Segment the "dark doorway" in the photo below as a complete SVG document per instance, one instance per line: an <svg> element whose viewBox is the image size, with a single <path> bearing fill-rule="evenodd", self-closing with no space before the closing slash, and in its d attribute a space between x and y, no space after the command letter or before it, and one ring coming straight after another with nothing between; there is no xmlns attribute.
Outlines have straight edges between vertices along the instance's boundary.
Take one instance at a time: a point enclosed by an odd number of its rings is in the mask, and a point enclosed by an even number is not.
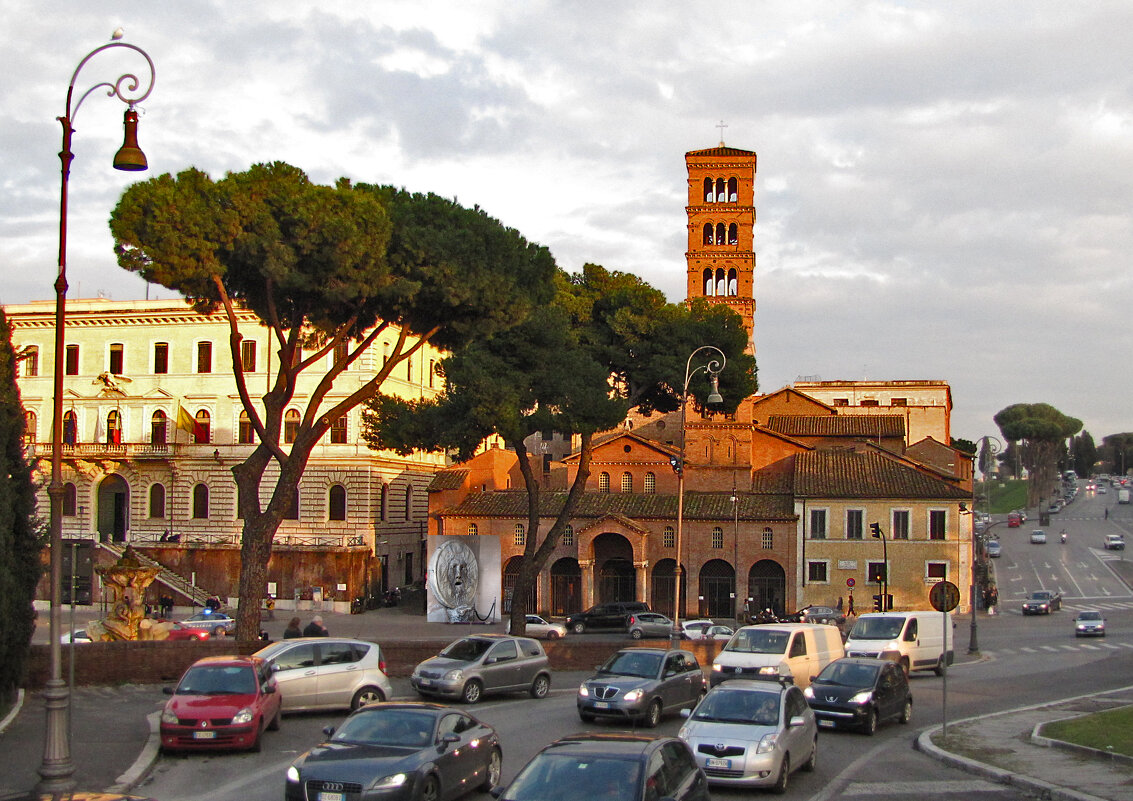
<svg viewBox="0 0 1133 801"><path fill-rule="evenodd" d="M514 589L519 575L523 557L517 557L510 558L505 567L503 577L503 614L510 614L512 607L512 600L514 596ZM536 593L536 586L532 585L529 590L526 603L525 613L534 614L537 606Z"/></svg>
<svg viewBox="0 0 1133 801"><path fill-rule="evenodd" d="M633 557L632 546L624 536L607 531L593 540L593 555L595 570L595 602L632 601L639 600L636 596L636 583L635 572L632 561Z"/></svg>
<svg viewBox="0 0 1133 801"><path fill-rule="evenodd" d="M734 598L735 588L735 573L733 567L722 559L715 559L706 563L701 569L699 583L699 594L703 599L700 605L703 614L711 618L734 618L735 614Z"/></svg>
<svg viewBox="0 0 1133 801"><path fill-rule="evenodd" d="M554 616L563 616L573 612L582 611L581 598L581 571L577 560L573 558L563 558L556 561L551 568L551 604L550 613Z"/></svg>
<svg viewBox="0 0 1133 801"><path fill-rule="evenodd" d="M129 519L129 486L120 475L113 474L106 477L100 484L97 499L98 504L97 527L100 541L125 542Z"/></svg>
<svg viewBox="0 0 1133 801"><path fill-rule="evenodd" d="M778 614L782 614L786 611L784 607L786 596L786 581L784 569L776 562L771 560L760 560L749 570L749 591L753 612L770 608Z"/></svg>
<svg viewBox="0 0 1133 801"><path fill-rule="evenodd" d="M673 617L675 608L675 580L674 576L675 564L675 559L662 559L654 567L651 578L650 604L651 610ZM688 608L688 585L687 571L682 574L681 594L683 607Z"/></svg>

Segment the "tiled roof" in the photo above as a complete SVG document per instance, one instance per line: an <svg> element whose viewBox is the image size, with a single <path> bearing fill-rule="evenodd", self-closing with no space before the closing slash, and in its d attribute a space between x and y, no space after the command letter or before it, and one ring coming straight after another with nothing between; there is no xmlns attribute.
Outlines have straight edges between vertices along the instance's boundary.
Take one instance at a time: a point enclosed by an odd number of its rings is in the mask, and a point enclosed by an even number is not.
<svg viewBox="0 0 1133 801"><path fill-rule="evenodd" d="M801 498L869 498L935 500L952 499L969 501L972 495L969 491L932 477L879 453L863 453L843 451L811 451L795 455L794 494Z"/></svg>
<svg viewBox="0 0 1133 801"><path fill-rule="evenodd" d="M675 519L677 512L677 495L632 493L589 493L584 495L573 515L574 519L595 518L610 515L622 516L631 520L646 519ZM444 510L443 514L462 517L521 518L527 517L527 494L520 490L505 490L471 494L455 507ZM793 520L795 516L790 496L740 493L739 518L748 521ZM683 518L693 520L734 520L735 513L730 493L704 493L685 491ZM564 492L545 492L540 495L540 518L557 516L568 494Z"/></svg>
<svg viewBox="0 0 1133 801"><path fill-rule="evenodd" d="M831 416L793 415L776 415L769 418L767 426L771 430L791 436L845 436L871 438L882 437L904 437L904 418L898 415L843 415Z"/></svg>
<svg viewBox="0 0 1133 801"><path fill-rule="evenodd" d="M440 471L435 473L428 487L428 492L458 489L462 487L464 482L469 474L469 470L465 469L452 469Z"/></svg>
<svg viewBox="0 0 1133 801"><path fill-rule="evenodd" d="M754 156L756 152L725 146L718 146L713 148L691 151L686 154L688 156L700 157L717 156Z"/></svg>

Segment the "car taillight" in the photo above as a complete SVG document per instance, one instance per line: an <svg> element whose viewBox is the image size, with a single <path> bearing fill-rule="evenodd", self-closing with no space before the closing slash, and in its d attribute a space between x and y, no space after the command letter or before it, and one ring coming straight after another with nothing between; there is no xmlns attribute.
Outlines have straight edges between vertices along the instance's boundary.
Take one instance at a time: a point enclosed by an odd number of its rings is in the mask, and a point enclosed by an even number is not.
<svg viewBox="0 0 1133 801"><path fill-rule="evenodd" d="M629 625L633 625L635 622L635 618L632 614L629 617Z"/></svg>
<svg viewBox="0 0 1133 801"><path fill-rule="evenodd" d="M379 670L383 673L387 673L387 667L386 663L384 659L380 659L378 664Z"/></svg>

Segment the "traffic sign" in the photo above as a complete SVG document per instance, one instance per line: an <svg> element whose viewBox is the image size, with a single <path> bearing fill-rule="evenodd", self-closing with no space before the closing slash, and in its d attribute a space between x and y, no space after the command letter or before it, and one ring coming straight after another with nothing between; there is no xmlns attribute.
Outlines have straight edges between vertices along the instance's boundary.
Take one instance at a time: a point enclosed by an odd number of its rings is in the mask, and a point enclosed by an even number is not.
<svg viewBox="0 0 1133 801"><path fill-rule="evenodd" d="M846 586L849 588L853 588L856 583L855 578L851 577L846 579Z"/></svg>
<svg viewBox="0 0 1133 801"><path fill-rule="evenodd" d="M942 580L933 585L930 591L929 596L930 604L935 610L943 612L950 612L958 606L960 598L960 593L958 587L950 581Z"/></svg>

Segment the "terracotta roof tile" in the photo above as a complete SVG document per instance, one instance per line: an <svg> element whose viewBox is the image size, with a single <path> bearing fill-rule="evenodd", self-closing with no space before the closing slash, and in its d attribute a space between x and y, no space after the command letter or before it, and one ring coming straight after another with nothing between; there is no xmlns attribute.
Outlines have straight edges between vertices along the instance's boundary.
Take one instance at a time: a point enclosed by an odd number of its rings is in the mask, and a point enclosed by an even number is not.
<svg viewBox="0 0 1133 801"><path fill-rule="evenodd" d="M971 492L920 472L880 453L863 453L843 451L809 451L795 456L794 491L797 498L871 498L933 500L970 500Z"/></svg>
<svg viewBox="0 0 1133 801"><path fill-rule="evenodd" d="M793 415L774 415L769 418L767 426L771 430L790 436L842 436L867 438L886 437L904 437L904 418L898 415L843 415L831 416Z"/></svg>
<svg viewBox="0 0 1133 801"><path fill-rule="evenodd" d="M458 489L462 487L464 482L468 476L470 471L466 469L452 469L440 471L435 473L428 487L428 492Z"/></svg>
<svg viewBox="0 0 1133 801"><path fill-rule="evenodd" d="M632 493L590 493L585 494L573 516L575 519L596 518L611 515L621 516L631 520L650 519L675 519L677 512L677 495ZM458 506L443 510L445 515L469 517L525 518L527 514L527 494L520 489L469 494ZM740 493L739 519L751 521L794 520L795 516L790 496ZM735 515L730 493L703 493L686 491L684 499L684 518L691 520L731 520ZM540 517L556 517L568 494L564 492L545 492L540 495Z"/></svg>

